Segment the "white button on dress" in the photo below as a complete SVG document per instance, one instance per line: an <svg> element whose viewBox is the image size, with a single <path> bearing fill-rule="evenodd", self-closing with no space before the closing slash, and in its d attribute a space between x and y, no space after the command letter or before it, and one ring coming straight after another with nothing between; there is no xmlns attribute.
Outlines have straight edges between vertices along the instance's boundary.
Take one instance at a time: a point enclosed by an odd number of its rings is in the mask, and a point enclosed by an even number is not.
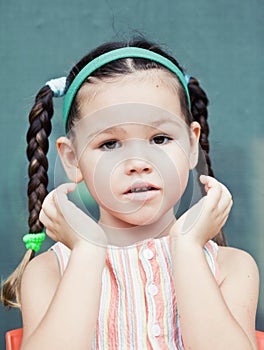
<svg viewBox="0 0 264 350"><path fill-rule="evenodd" d="M147 248L145 250L144 248L143 255L147 260L148 260L152 259L154 255L154 254L151 249Z"/></svg>
<svg viewBox="0 0 264 350"><path fill-rule="evenodd" d="M150 284L147 289L150 295L151 294L152 296L157 295L158 291L158 287L154 284Z"/></svg>
<svg viewBox="0 0 264 350"><path fill-rule="evenodd" d="M153 336L157 337L159 336L161 332L161 327L160 329L159 325L156 324L152 326L152 332Z"/></svg>

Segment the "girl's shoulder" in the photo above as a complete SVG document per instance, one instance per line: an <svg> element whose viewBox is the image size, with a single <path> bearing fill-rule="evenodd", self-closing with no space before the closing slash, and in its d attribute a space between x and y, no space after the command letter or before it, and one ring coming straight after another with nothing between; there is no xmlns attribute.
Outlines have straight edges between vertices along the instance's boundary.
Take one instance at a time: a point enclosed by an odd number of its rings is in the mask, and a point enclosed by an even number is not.
<svg viewBox="0 0 264 350"><path fill-rule="evenodd" d="M255 321L258 301L259 289L259 275L256 263L250 254L242 250L229 247L219 247L218 256L218 261L220 273L220 282L219 286L223 299L224 299L229 311L233 317L241 327L242 329L247 330L248 336L253 344L255 344Z"/></svg>
<svg viewBox="0 0 264 350"><path fill-rule="evenodd" d="M32 299L32 292L34 289L36 298L40 298L47 293L48 294L52 294L56 289L59 282L61 278L59 265L56 256L53 251L49 250L42 253L33 258L27 265L23 274L21 282L21 297L22 301L26 301L26 303Z"/></svg>
<svg viewBox="0 0 264 350"><path fill-rule="evenodd" d="M60 279L60 271L58 263L56 256L53 251L49 250L38 255L31 260L27 265L23 274L22 279L22 288L26 283L26 285L35 284L39 281L48 280L50 276L50 278L53 282Z"/></svg>
<svg viewBox="0 0 264 350"><path fill-rule="evenodd" d="M70 255L71 250L61 243L59 241L53 245L46 251L38 255L31 260L28 264L25 271L27 274L38 273L38 271L43 269L51 275L61 277L61 262L65 262L65 267L66 267L68 259Z"/></svg>
<svg viewBox="0 0 264 350"><path fill-rule="evenodd" d="M231 279L233 280L237 280L237 282L244 280L254 282L254 284L258 284L259 276L258 268L256 263L253 257L247 252L243 250L237 248L229 247L225 247L219 246L218 248L217 261L219 266L220 274L220 285Z"/></svg>

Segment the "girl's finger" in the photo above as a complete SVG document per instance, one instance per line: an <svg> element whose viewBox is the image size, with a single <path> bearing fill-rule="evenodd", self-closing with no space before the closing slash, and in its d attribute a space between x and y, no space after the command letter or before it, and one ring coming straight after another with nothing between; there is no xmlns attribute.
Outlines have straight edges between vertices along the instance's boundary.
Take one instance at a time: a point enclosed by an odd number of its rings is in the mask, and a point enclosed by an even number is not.
<svg viewBox="0 0 264 350"><path fill-rule="evenodd" d="M43 201L42 209L40 213L41 216L44 213L46 217L50 218L52 220L56 219L58 215L58 210L57 212L56 204L53 197L54 191L50 192L47 199L47 196L44 202Z"/></svg>
<svg viewBox="0 0 264 350"><path fill-rule="evenodd" d="M199 179L202 184L204 185L204 189L206 193L207 193L209 189L208 184L208 176L204 175L200 175Z"/></svg>
<svg viewBox="0 0 264 350"><path fill-rule="evenodd" d="M222 184L219 181L213 177L204 175L201 175L200 178L200 182L205 185L205 186L209 191L212 188L217 187Z"/></svg>
<svg viewBox="0 0 264 350"><path fill-rule="evenodd" d="M230 203L234 203L232 201L232 196L228 189L223 185L221 185L222 187L222 195L220 200L218 206L219 211L224 211L229 207Z"/></svg>
<svg viewBox="0 0 264 350"><path fill-rule="evenodd" d="M49 218L43 210L42 209L39 215L39 219L43 225L47 228L51 229L53 225L53 221Z"/></svg>
<svg viewBox="0 0 264 350"><path fill-rule="evenodd" d="M70 183L65 183L58 186L55 190L57 192L62 192L66 194L71 192L75 190L76 188L76 183L72 183L74 182Z"/></svg>
<svg viewBox="0 0 264 350"><path fill-rule="evenodd" d="M47 217L42 208L39 215L39 219L41 223L45 226L46 220L47 222Z"/></svg>
<svg viewBox="0 0 264 350"><path fill-rule="evenodd" d="M48 229L46 229L46 232L47 236L51 238L52 240L57 241L58 241L57 237L56 236L53 232L52 230Z"/></svg>
<svg viewBox="0 0 264 350"><path fill-rule="evenodd" d="M207 189L206 202L207 208L211 210L215 209L217 207L222 195L222 186L216 179L209 176L201 175L200 178L201 183L203 183Z"/></svg>
<svg viewBox="0 0 264 350"><path fill-rule="evenodd" d="M227 217L226 218L226 221L229 215L233 205L233 201L231 200L228 205L223 212L223 216Z"/></svg>
<svg viewBox="0 0 264 350"><path fill-rule="evenodd" d="M60 212L63 212L63 209L65 209L65 204L69 202L69 200L67 196L67 194L75 190L76 188L76 184L74 183L66 183L57 187L54 192L54 199L57 207Z"/></svg>
<svg viewBox="0 0 264 350"><path fill-rule="evenodd" d="M218 181L214 178L210 176L204 175L200 175L200 177L199 178L201 183L208 186L212 186L214 183L218 183Z"/></svg>
<svg viewBox="0 0 264 350"><path fill-rule="evenodd" d="M48 194L45 198L42 204L42 208L45 208L47 205L47 207L51 205L54 205L54 200L53 196L54 194L54 190L49 193Z"/></svg>

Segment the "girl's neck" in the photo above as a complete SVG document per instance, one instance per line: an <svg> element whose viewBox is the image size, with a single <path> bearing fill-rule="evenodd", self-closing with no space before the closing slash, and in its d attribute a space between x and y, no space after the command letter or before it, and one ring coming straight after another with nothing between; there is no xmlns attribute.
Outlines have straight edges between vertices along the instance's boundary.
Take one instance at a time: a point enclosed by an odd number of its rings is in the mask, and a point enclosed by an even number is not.
<svg viewBox="0 0 264 350"><path fill-rule="evenodd" d="M168 235L173 224L175 223L176 219L173 213L173 208L161 217L157 222L146 225L136 226L124 224L125 223L115 218L114 223L111 219L111 225L105 220L101 217L98 223L103 229L108 239L108 245L118 246L122 247L132 245L136 243L147 239L164 237Z"/></svg>

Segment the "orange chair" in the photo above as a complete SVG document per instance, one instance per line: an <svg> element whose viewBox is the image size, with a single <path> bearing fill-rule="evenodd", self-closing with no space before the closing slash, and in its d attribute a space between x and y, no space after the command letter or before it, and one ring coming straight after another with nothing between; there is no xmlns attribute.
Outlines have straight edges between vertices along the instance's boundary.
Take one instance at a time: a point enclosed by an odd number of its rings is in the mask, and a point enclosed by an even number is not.
<svg viewBox="0 0 264 350"><path fill-rule="evenodd" d="M21 343L22 339L23 331L22 327L17 329L11 330L6 333L6 350L20 350ZM258 348L260 350L264 350L264 331L256 331L256 333Z"/></svg>
<svg viewBox="0 0 264 350"><path fill-rule="evenodd" d="M256 334L258 346L258 349L260 350L264 350L264 331L258 331L257 329Z"/></svg>
<svg viewBox="0 0 264 350"><path fill-rule="evenodd" d="M23 330L22 328L17 328L19 329L14 329L7 332L6 333L6 350L20 350L20 348L22 340Z"/></svg>

